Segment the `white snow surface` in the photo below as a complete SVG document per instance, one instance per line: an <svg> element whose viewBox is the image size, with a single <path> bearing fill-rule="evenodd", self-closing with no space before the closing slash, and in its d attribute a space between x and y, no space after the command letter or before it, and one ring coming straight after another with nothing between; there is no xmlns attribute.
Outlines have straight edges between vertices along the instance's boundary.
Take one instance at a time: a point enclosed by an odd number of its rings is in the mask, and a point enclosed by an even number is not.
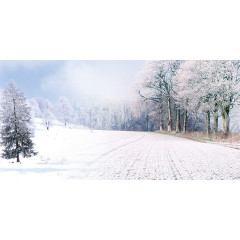
<svg viewBox="0 0 240 240"><path fill-rule="evenodd" d="M143 132L130 132L91 130L78 127L73 125L65 127L61 124L56 124L47 131L39 118L35 122L36 129L34 141L36 150L39 154L31 158L21 159L21 164L17 164L12 160L0 159L0 179L29 179L40 178L45 179L49 178L53 179L103 179L136 180L140 179L151 180L171 180L232 179L240 179L240 150L216 144L198 142L190 140L157 133Z"/></svg>

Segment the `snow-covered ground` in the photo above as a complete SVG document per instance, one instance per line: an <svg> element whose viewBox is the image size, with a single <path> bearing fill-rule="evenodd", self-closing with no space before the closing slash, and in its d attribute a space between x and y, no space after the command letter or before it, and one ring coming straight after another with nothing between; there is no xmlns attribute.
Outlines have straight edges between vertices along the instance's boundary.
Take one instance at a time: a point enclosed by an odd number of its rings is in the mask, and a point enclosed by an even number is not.
<svg viewBox="0 0 240 240"><path fill-rule="evenodd" d="M26 159L21 159L23 164L17 164L5 159L0 159L0 178L32 178L95 179L181 179L240 179L240 150L235 149L215 144L198 142L172 136L164 135L158 133L138 132L100 131L78 128L74 126L65 127L60 124L51 127L49 132L38 120L36 123L36 129L34 141L38 155L34 157Z"/></svg>

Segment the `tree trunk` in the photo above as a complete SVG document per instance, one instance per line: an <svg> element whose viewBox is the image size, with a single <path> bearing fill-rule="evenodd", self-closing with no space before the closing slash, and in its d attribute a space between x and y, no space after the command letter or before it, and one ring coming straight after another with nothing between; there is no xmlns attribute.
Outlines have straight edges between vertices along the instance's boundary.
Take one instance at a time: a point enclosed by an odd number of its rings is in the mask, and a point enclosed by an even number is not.
<svg viewBox="0 0 240 240"><path fill-rule="evenodd" d="M162 119L160 119L160 123L159 130L162 131L163 131L163 128Z"/></svg>
<svg viewBox="0 0 240 240"><path fill-rule="evenodd" d="M230 119L229 115L230 111L230 107L228 106L224 108L222 112L223 127L223 131L225 135L228 135L229 133Z"/></svg>
<svg viewBox="0 0 240 240"><path fill-rule="evenodd" d="M17 133L18 133L17 123L15 122L17 122L16 107L15 98L13 98L14 115L15 133L14 133L16 136L16 147L17 157L16 155L17 163L21 162L20 161L19 154L19 145Z"/></svg>
<svg viewBox="0 0 240 240"><path fill-rule="evenodd" d="M48 131L49 129L49 125L50 125L48 120L47 122L46 120L46 127Z"/></svg>
<svg viewBox="0 0 240 240"><path fill-rule="evenodd" d="M214 97L215 105L213 115L214 126L213 127L213 133L216 134L218 133L218 111L219 107L217 101L217 96L215 93Z"/></svg>
<svg viewBox="0 0 240 240"><path fill-rule="evenodd" d="M183 128L183 132L186 133L187 131L187 123L188 121L187 110L184 111L184 115Z"/></svg>
<svg viewBox="0 0 240 240"><path fill-rule="evenodd" d="M211 131L210 124L210 111L207 111L206 114L206 133L208 137Z"/></svg>
<svg viewBox="0 0 240 240"><path fill-rule="evenodd" d="M21 162L20 161L19 154L19 144L17 139L16 141L16 145L17 157L16 155L17 163Z"/></svg>
<svg viewBox="0 0 240 240"><path fill-rule="evenodd" d="M149 115L147 113L146 120L146 131L149 131Z"/></svg>
<svg viewBox="0 0 240 240"><path fill-rule="evenodd" d="M159 124L159 130L162 131L163 131L163 116L162 111L163 113L161 106L160 107L160 112L159 110L160 116L159 121L160 119Z"/></svg>
<svg viewBox="0 0 240 240"><path fill-rule="evenodd" d="M180 109L177 109L176 114L176 132L179 133L180 131Z"/></svg>
<svg viewBox="0 0 240 240"><path fill-rule="evenodd" d="M171 110L171 101L169 97L168 100L168 124L167 122L168 128L168 132L171 132L172 130L172 125Z"/></svg>
<svg viewBox="0 0 240 240"><path fill-rule="evenodd" d="M213 133L216 134L218 133L218 116L217 112L214 111L213 116L214 125L213 128Z"/></svg>

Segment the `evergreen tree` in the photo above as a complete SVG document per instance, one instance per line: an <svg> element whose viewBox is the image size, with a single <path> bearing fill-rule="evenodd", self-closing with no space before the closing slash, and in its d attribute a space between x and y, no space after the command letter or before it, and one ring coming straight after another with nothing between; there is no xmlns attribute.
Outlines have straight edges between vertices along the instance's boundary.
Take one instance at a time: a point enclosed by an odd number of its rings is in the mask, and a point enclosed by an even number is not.
<svg viewBox="0 0 240 240"><path fill-rule="evenodd" d="M0 133L2 139L1 143L4 147L2 157L7 159L16 158L18 163L20 160L20 153L24 157L30 157L37 154L34 150L33 145L31 138L32 133L30 128L31 118L31 110L27 104L27 100L24 95L16 86L12 81L2 95L0 118L1 116L2 124Z"/></svg>

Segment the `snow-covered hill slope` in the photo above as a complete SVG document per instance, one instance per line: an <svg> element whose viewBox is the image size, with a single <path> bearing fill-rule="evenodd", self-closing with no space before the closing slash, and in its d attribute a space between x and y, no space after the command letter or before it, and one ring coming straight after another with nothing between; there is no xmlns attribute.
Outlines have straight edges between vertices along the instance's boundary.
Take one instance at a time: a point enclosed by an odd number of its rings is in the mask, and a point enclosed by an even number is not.
<svg viewBox="0 0 240 240"><path fill-rule="evenodd" d="M35 120L35 126L36 128L34 141L36 150L39 154L34 157L26 159L21 159L22 164L17 164L5 159L0 159L0 178L38 178L89 179L240 179L240 151L215 144L197 142L172 136L157 134L158 133L135 132L103 131L93 131L75 126L69 126L65 127L58 122L47 131L44 125L40 120Z"/></svg>

